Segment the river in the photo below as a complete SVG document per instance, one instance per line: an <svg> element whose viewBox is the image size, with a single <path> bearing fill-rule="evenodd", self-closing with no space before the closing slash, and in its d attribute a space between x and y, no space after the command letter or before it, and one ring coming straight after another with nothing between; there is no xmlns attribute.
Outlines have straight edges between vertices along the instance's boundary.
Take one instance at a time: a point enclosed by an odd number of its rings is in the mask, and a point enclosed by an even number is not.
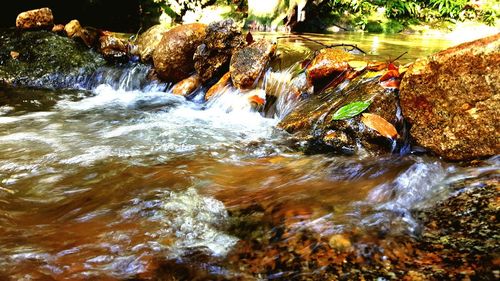
<svg viewBox="0 0 500 281"><path fill-rule="evenodd" d="M466 168L431 157L416 154L373 156L367 153L354 156L304 155L289 148L286 133L275 128L280 117L266 118L252 110L245 97L235 93L224 94L208 103L200 103L198 98L190 100L164 92L166 85L146 82L148 66L127 65L122 67L101 69L92 76L81 78L72 90L48 90L0 88L0 280L125 280L140 279L175 280L201 280L212 279L259 280L281 275L252 275L235 261L235 252L242 244L272 236L286 244L289 238L271 234L280 226L291 234L306 230L326 239L339 234L362 232L386 235L414 237L421 230L410 211L418 206L431 205L450 194L448 183L499 168L496 159L481 168ZM441 39L410 36L380 36L356 34L350 35L308 36L326 43L354 43L378 60L392 60L406 51L400 62L407 62L448 47L452 43ZM299 39L277 39L284 53L297 53L296 58L319 46L312 42ZM273 225L268 228L255 226L261 223Z"/></svg>

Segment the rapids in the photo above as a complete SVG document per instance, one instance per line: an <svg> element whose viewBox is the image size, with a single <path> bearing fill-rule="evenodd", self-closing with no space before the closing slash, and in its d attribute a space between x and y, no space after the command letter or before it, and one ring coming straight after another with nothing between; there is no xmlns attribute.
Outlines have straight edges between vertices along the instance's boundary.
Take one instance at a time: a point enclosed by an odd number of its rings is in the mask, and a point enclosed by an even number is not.
<svg viewBox="0 0 500 281"><path fill-rule="evenodd" d="M196 95L187 99L164 92L170 85L147 82L148 66L130 65L120 69L102 68L90 77L80 77L70 81L77 90L0 89L0 277L22 280L43 279L53 280L150 278L156 274L158 260L177 260L198 265L197 250L208 257L205 270L221 276L238 276L238 270L228 266L210 267L211 261L222 261L241 239L246 227L234 223L234 214L257 203L278 212L298 212L305 215L293 215L293 229L307 229L321 236L330 236L357 228L396 235L418 236L420 225L412 216L411 210L419 206L430 205L450 195L448 183L499 169L498 159L489 160L488 165L478 168L465 168L429 157L413 154L376 157L366 154L354 156L304 155L287 148L287 134L274 127L291 107L283 97L273 118L266 118L252 109L244 95L235 92L225 94L204 105Z"/></svg>

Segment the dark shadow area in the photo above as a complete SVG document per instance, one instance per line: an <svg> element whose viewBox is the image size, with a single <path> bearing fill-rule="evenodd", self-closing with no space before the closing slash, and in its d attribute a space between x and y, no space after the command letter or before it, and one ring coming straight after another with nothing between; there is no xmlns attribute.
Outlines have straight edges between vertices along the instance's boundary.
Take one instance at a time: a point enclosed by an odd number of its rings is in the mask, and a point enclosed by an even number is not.
<svg viewBox="0 0 500 281"><path fill-rule="evenodd" d="M51 8L54 15L54 20L56 24L64 24L73 19L77 19L85 26L91 26L102 29L124 32L135 32L140 28L142 11L140 3L143 1L137 0L76 0L72 1L56 0L29 0L25 1L9 1L8 5L3 5L0 20L0 27L10 27L15 26L15 21L18 14L23 11L45 7Z"/></svg>

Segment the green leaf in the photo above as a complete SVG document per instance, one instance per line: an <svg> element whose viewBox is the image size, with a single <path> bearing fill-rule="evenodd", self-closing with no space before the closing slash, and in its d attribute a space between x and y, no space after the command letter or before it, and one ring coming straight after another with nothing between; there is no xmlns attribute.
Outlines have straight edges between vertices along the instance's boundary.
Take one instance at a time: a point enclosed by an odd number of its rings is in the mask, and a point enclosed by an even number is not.
<svg viewBox="0 0 500 281"><path fill-rule="evenodd" d="M353 102L341 107L335 112L332 118L332 120L343 120L351 118L361 113L369 107L371 103L371 101L360 101L356 102Z"/></svg>

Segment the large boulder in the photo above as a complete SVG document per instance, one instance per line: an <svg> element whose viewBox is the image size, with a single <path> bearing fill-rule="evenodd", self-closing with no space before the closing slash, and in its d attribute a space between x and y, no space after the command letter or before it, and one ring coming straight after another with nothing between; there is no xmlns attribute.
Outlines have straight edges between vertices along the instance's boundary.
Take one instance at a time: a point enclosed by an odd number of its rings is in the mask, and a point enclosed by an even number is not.
<svg viewBox="0 0 500 281"><path fill-rule="evenodd" d="M235 52L232 57L230 63L230 68L231 78L234 86L240 89L249 89L255 86L256 81L260 78L269 62L276 50L276 44L275 44L264 39L261 39Z"/></svg>
<svg viewBox="0 0 500 281"><path fill-rule="evenodd" d="M53 25L53 19L54 21L53 15L51 9L47 8L38 9L26 11L19 14L16 19L16 27L19 29L52 29Z"/></svg>
<svg viewBox="0 0 500 281"><path fill-rule="evenodd" d="M245 39L242 34L240 29L231 18L226 20L212 23L206 28L206 36L202 44L198 46L194 55L195 67L197 73L203 82L210 80L213 76L219 76L229 70L229 62L234 52L242 48L246 44Z"/></svg>
<svg viewBox="0 0 500 281"><path fill-rule="evenodd" d="M425 148L446 159L458 161L467 160L500 154L500 34L450 48L429 57L417 60L409 69L402 80L400 98L403 115L411 126L410 134L416 144Z"/></svg>
<svg viewBox="0 0 500 281"><path fill-rule="evenodd" d="M80 43L66 37L60 36L52 32L46 31L32 31L4 30L0 32L0 56L0 84L4 83L14 85L48 88L74 87L75 82L72 78L76 79L81 76L90 75L100 66L104 65L105 62L100 55Z"/></svg>
<svg viewBox="0 0 500 281"><path fill-rule="evenodd" d="M159 44L162 38L164 33L170 29L166 25L158 24L151 27L140 35L137 39L136 43L138 47L138 51L142 62L148 62L152 59L153 53L156 48Z"/></svg>
<svg viewBox="0 0 500 281"><path fill-rule="evenodd" d="M204 40L206 32L206 25L198 23L180 25L165 32L159 44L153 53L153 61L156 72L161 79L174 82L177 82L185 78L189 77L194 70L194 65L193 56L196 49Z"/></svg>

